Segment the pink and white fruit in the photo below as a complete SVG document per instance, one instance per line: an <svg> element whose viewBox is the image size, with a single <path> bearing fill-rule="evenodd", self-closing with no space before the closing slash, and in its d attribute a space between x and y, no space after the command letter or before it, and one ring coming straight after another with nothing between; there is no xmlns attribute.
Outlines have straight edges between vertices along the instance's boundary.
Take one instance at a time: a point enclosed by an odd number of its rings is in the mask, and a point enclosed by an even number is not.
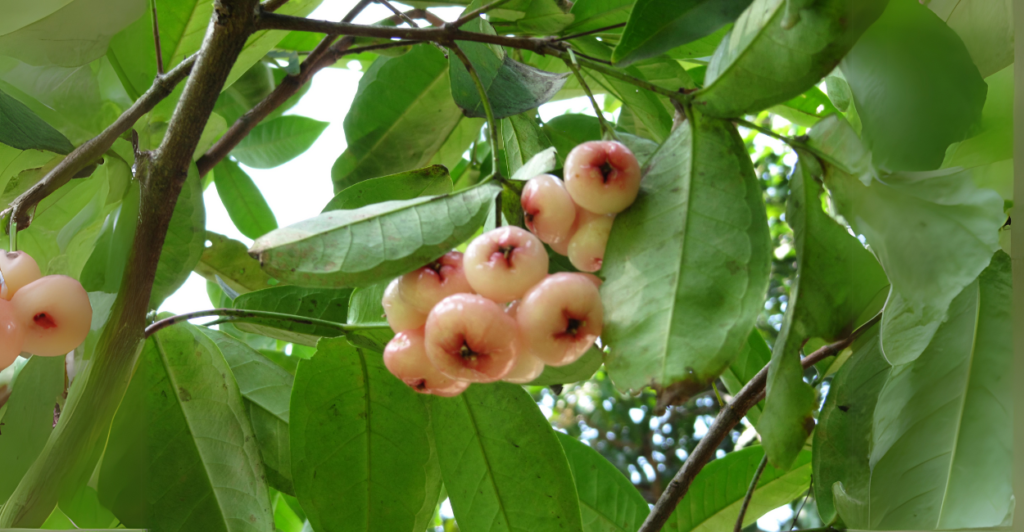
<svg viewBox="0 0 1024 532"><path fill-rule="evenodd" d="M526 384L531 382L538 378L543 372L545 368L545 363L539 358L531 354L521 351L518 355L518 359L516 364L511 370L502 380L508 382L516 384Z"/></svg>
<svg viewBox="0 0 1024 532"><path fill-rule="evenodd" d="M12 364L22 351L25 338L25 329L20 321L17 317L13 304L6 300L0 298L0 370L4 369Z"/></svg>
<svg viewBox="0 0 1024 532"><path fill-rule="evenodd" d="M472 293L472 289L466 278L463 266L463 253L456 251L451 251L435 261L412 272L405 274L399 278L398 288L400 297L415 309L425 315L429 313L433 306L446 297L458 293Z"/></svg>
<svg viewBox="0 0 1024 532"><path fill-rule="evenodd" d="M445 299L436 305L428 316L425 331L427 357L441 373L455 379L473 382L493 382L504 378L517 362L517 328L515 320L508 316L498 304L480 295L466 294L456 294Z"/></svg>
<svg viewBox="0 0 1024 532"><path fill-rule="evenodd" d="M520 329L521 349L538 357L548 365L560 366L572 363L585 353L603 331L603 308L599 292L593 281L583 275L572 273L558 273L549 276L526 294L520 302L515 316Z"/></svg>
<svg viewBox="0 0 1024 532"><path fill-rule="evenodd" d="M389 325L396 333L421 328L426 323L427 313L418 311L401 297L399 288L400 278L397 278L390 282L385 291L382 300L382 305L385 311L385 315Z"/></svg>
<svg viewBox="0 0 1024 532"><path fill-rule="evenodd" d="M11 300L17 318L25 330L24 351L39 356L64 356L83 343L90 329L92 314L92 309L86 291L77 280L64 276L54 275L42 278L21 288Z"/></svg>
<svg viewBox="0 0 1024 532"><path fill-rule="evenodd" d="M567 250L567 256L574 267L583 272L592 272L600 270L603 264L603 259L612 227L615 214L599 215L580 209L577 214L579 223L576 231L569 243Z"/></svg>
<svg viewBox="0 0 1024 532"><path fill-rule="evenodd" d="M566 189L576 204L592 212L599 214L613 214L623 211L633 203L637 196L640 187L641 175L640 167L633 153L623 144L612 141L591 141L579 145L570 152L566 159L564 167Z"/></svg>
<svg viewBox="0 0 1024 532"><path fill-rule="evenodd" d="M506 226L487 232L473 240L467 248L464 259L465 274L471 286L477 293L498 303L506 303L518 298L534 285L545 277L548 271L548 255L543 245L536 236L520 228L513 226Z"/></svg>
<svg viewBox="0 0 1024 532"><path fill-rule="evenodd" d="M455 380L444 375L435 368L426 355L424 333L423 328L400 332L387 344L383 356L384 363L390 372L418 393L429 394L445 397L452 397L458 395L468 388L469 383Z"/></svg>
<svg viewBox="0 0 1024 532"><path fill-rule="evenodd" d="M521 195L521 205L524 212L526 226L543 242L550 244L557 244L561 242L567 242L571 236L571 232L575 218L575 205L561 180L549 174L541 174L529 180L526 184Z"/></svg>
<svg viewBox="0 0 1024 532"><path fill-rule="evenodd" d="M0 284L0 299L11 300L16 292L21 288L41 278L41 272L35 260L25 252L7 252L0 249L0 276L2 280Z"/></svg>

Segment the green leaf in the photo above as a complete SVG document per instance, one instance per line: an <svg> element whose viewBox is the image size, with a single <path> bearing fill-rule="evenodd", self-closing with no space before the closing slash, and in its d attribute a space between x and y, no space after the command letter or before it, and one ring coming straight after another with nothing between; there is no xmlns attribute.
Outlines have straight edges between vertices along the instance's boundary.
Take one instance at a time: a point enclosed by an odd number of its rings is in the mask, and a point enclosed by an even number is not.
<svg viewBox="0 0 1024 532"><path fill-rule="evenodd" d="M1013 49L1014 35L1012 2L1008 0L997 0L986 2L962 2L955 0L932 0L927 6L951 27L963 41L972 59L977 66L982 76L987 77L1013 63Z"/></svg>
<svg viewBox="0 0 1024 532"><path fill-rule="evenodd" d="M631 12L622 36L612 55L612 61L619 66L625 66L639 60L655 56L674 48L697 40L713 33L724 25L733 21L751 4L751 0L637 0Z"/></svg>
<svg viewBox="0 0 1024 532"><path fill-rule="evenodd" d="M879 326L875 325L852 345L852 354L831 382L828 396L821 411L813 439L813 478L815 502L822 521L827 524L833 523L837 516L833 495L833 485L838 481L845 481L849 496L859 499L865 497L870 474L869 458L872 436L870 428L879 392L888 378L891 367L882 354L879 338Z"/></svg>
<svg viewBox="0 0 1024 532"><path fill-rule="evenodd" d="M891 1L885 12L842 61L842 71L850 86L862 125L862 134L877 166L891 170L929 170L938 168L948 145L964 139L970 127L978 121L986 95L986 85L963 43L954 31L925 6L913 2Z"/></svg>
<svg viewBox="0 0 1024 532"><path fill-rule="evenodd" d="M624 23L628 20L634 0L580 0L573 3L570 13L575 16L571 25L565 29L564 34L573 34L591 31L608 26ZM621 29L608 30L609 33L621 33Z"/></svg>
<svg viewBox="0 0 1024 532"><path fill-rule="evenodd" d="M276 218L259 189L248 175L235 163L228 159L224 159L214 168L214 181L219 195L232 221L242 234L251 239L255 239L273 230L278 228Z"/></svg>
<svg viewBox="0 0 1024 532"><path fill-rule="evenodd" d="M315 289L292 286L280 286L243 294L234 300L234 308L241 309L273 312L343 323L347 320L349 299L352 293L352 289ZM341 334L339 330L316 325L269 318L257 318L234 324L238 329L288 342L315 347L320 337L335 337Z"/></svg>
<svg viewBox="0 0 1024 532"><path fill-rule="evenodd" d="M132 181L123 196L121 202L104 220L100 233L95 242L93 251L83 266L79 279L88 292L100 291L115 294L119 289L137 224L140 200L140 187L137 181ZM124 171L130 172L125 165Z"/></svg>
<svg viewBox="0 0 1024 532"><path fill-rule="evenodd" d="M484 184L455 194L381 203L349 211L331 211L310 219L272 232L257 240L249 253L258 257L263 270L277 278L303 286L326 287L348 287L363 286L408 272L439 257L474 234L483 224L498 190L498 185Z"/></svg>
<svg viewBox="0 0 1024 532"><path fill-rule="evenodd" d="M113 422L98 481L100 500L125 526L159 531L196 530L265 530L272 526L272 511L258 445L250 425L243 397L218 344L188 323L163 330L145 342L137 370Z"/></svg>
<svg viewBox="0 0 1024 532"><path fill-rule="evenodd" d="M833 485L836 505L845 524L853 529L922 530L976 528L1007 526L1013 511L1012 476L1013 437L1010 416L1013 393L1013 329L1010 260L1005 253L997 252L988 268L952 302L948 320L941 325L924 353L911 363L895 365L879 394L870 428L861 425L850 429L871 432L870 474L855 470L848 475L837 475L839 482Z"/></svg>
<svg viewBox="0 0 1024 532"><path fill-rule="evenodd" d="M824 191L817 178L822 171L811 155L801 153L801 158L790 180L790 193L785 220L793 230L798 270L787 301L786 316L774 346L766 388L766 405L758 429L772 465L785 470L796 457L814 428L813 411L818 407L815 390L803 380L803 368L800 363L800 353L807 341L812 338L836 341L852 332L866 308L889 284L884 272L872 254L853 236L822 210L821 197Z"/></svg>
<svg viewBox="0 0 1024 532"><path fill-rule="evenodd" d="M408 200L420 197L447 194L452 192L452 180L446 167L439 165L434 165L428 167L388 176L370 179L355 184L338 193L324 208L322 212L338 210L351 210L386 201Z"/></svg>
<svg viewBox="0 0 1024 532"><path fill-rule="evenodd" d="M189 175L177 200L164 243L157 269L150 300L150 308L157 308L165 299L178 290L187 279L204 254L206 237L205 226L205 209L201 179L194 164L189 166Z"/></svg>
<svg viewBox="0 0 1024 532"><path fill-rule="evenodd" d="M982 112L981 122L974 136L963 141L951 145L947 149L942 168L962 167L971 168L976 185L995 190L1006 200L1013 201L1012 183L1013 133L1014 70L1012 65L985 79L988 88L986 100Z"/></svg>
<svg viewBox="0 0 1024 532"><path fill-rule="evenodd" d="M773 113L783 117L795 124L806 127L812 127L821 119L830 114L838 113L838 111L826 94L816 87L812 87L800 95L769 109Z"/></svg>
<svg viewBox="0 0 1024 532"><path fill-rule="evenodd" d="M103 56L112 37L142 15L145 11L145 3L137 0L69 0L45 16L12 31L0 32L0 54L11 56L32 65L53 65L72 67L83 65ZM7 7L4 12L23 9L19 7Z"/></svg>
<svg viewBox="0 0 1024 532"><path fill-rule="evenodd" d="M900 173L874 177L863 168L863 148L848 125L840 120L827 119L811 131L812 143L839 163L826 165L825 182L839 211L857 233L863 235L884 269L893 287L882 323L882 341L886 356L891 363L906 363L916 358L928 343L951 301L987 266L992 255L998 248L998 231L1005 221L1002 199L994 191L976 188L969 172L956 169L917 173ZM846 173L851 167L859 169L859 174ZM914 229L893 231L897 227Z"/></svg>
<svg viewBox="0 0 1024 532"><path fill-rule="evenodd" d="M579 144L588 141L601 139L600 125L596 117L579 114L563 114L545 123L543 129L556 149L558 157L558 168L564 164L565 158L572 149Z"/></svg>
<svg viewBox="0 0 1024 532"><path fill-rule="evenodd" d="M559 33L573 22L575 16L562 12L563 3L556 0L525 0L518 3L512 2L504 5L490 12L489 19L504 30L517 30L522 32L537 35L550 35ZM480 7L487 2L477 2L471 4L468 8ZM511 25L502 23L504 18L514 21Z"/></svg>
<svg viewBox="0 0 1024 532"><path fill-rule="evenodd" d="M95 528L106 529L114 527L118 522L112 512L101 505L97 491L88 485L83 485L72 493L62 494L57 507L79 528Z"/></svg>
<svg viewBox="0 0 1024 532"><path fill-rule="evenodd" d="M535 156L553 145L541 128L537 118L534 113L529 112L502 119L500 129L504 147L504 154L509 174L514 175ZM527 179L534 177L530 175Z"/></svg>
<svg viewBox="0 0 1024 532"><path fill-rule="evenodd" d="M196 328L217 345L231 369L241 394L245 400L253 432L259 444L263 463L267 470L267 478L271 487L289 493L293 492L290 462L289 429L289 409L293 380L292 375L243 343L219 332L204 328Z"/></svg>
<svg viewBox="0 0 1024 532"><path fill-rule="evenodd" d="M291 428L292 464L297 496L313 528L323 532L342 530L423 530L434 511L442 481L431 437L430 420L421 397L388 372L379 355L354 347L343 339L321 340L315 357L300 362L292 394Z"/></svg>
<svg viewBox="0 0 1024 532"><path fill-rule="evenodd" d="M721 42L708 67L703 88L695 94L694 107L709 115L728 118L762 110L800 95L832 71L838 61L850 50L867 27L880 15L888 0L819 0L801 12L801 22L791 29L783 28L782 23L785 13L785 0L755 0L739 18L728 36Z"/></svg>
<svg viewBox="0 0 1024 532"><path fill-rule="evenodd" d="M735 396L761 369L768 365L771 359L771 350L760 333L755 328L750 334L747 341L736 358L722 374L721 378L729 393ZM746 414L746 418L757 428L764 406L764 400L749 409Z"/></svg>
<svg viewBox="0 0 1024 532"><path fill-rule="evenodd" d="M307 150L316 140L329 124L306 117L293 115L289 115L262 122L232 150L231 155L241 163L254 168L273 168L293 159Z"/></svg>
<svg viewBox="0 0 1024 532"><path fill-rule="evenodd" d="M558 168L558 163L555 147L549 147L533 155L517 170L512 175L510 180L524 182L540 174L549 173Z"/></svg>
<svg viewBox="0 0 1024 532"><path fill-rule="evenodd" d="M557 74L543 71L508 57L501 48L481 43L456 41L473 66L484 87L496 120L519 114L536 108L549 100L561 89L568 73ZM452 96L456 104L465 111L467 117L485 117L486 113L477 87L465 66L452 51L449 58L449 69ZM484 20L478 19L464 25L465 30L493 34L494 30Z"/></svg>
<svg viewBox="0 0 1024 532"><path fill-rule="evenodd" d="M348 147L331 168L336 193L365 179L399 173L425 166L444 144L449 135L461 121L462 113L451 97L447 60L441 52L429 44L413 46L410 52L398 57L379 57L360 80L358 91L343 124Z"/></svg>
<svg viewBox="0 0 1024 532"><path fill-rule="evenodd" d="M350 332L346 335L346 339L357 347L368 349L382 354L386 345L395 335L386 321L385 314L382 304L383 295L389 280L375 284L354 290L349 304L348 323L377 326L373 330L369 328Z"/></svg>
<svg viewBox="0 0 1024 532"><path fill-rule="evenodd" d="M8 184L15 178L24 171L29 169L41 167L56 157L52 153L35 150L22 150L11 147L7 145L0 144L0 189L5 191ZM0 202L4 201L0 198Z"/></svg>
<svg viewBox="0 0 1024 532"><path fill-rule="evenodd" d="M608 244L603 269L606 279L601 291L606 312L603 338L611 348L605 365L617 388L638 390L652 382L660 388L671 387L684 395L702 389L722 372L741 350L761 307L768 282L770 244L762 193L743 143L733 125L696 114L674 131L647 165L637 201L617 217Z"/></svg>
<svg viewBox="0 0 1024 532"><path fill-rule="evenodd" d="M0 467L5 472L0 477L0 500L6 501L14 491L20 481L41 451L54 427L54 409L58 398L64 391L64 358L32 356L21 370L7 402L5 412L0 420Z"/></svg>
<svg viewBox="0 0 1024 532"><path fill-rule="evenodd" d="M207 231L205 235L206 239L211 242L210 246L205 248L199 262L195 267L194 271L212 283L225 285L238 294L265 289L278 282L260 269L259 262L249 256L246 246L240 242L228 238L219 234Z"/></svg>
<svg viewBox="0 0 1024 532"><path fill-rule="evenodd" d="M431 165L441 165L446 167L454 174L455 167L463 161L463 156L473 143L480 138L481 129L486 122L482 119L477 119L466 117L459 121L457 126L451 131L444 143L436 152L429 161Z"/></svg>
<svg viewBox="0 0 1024 532"><path fill-rule="evenodd" d="M628 478L597 451L572 437L562 433L556 433L570 466L579 496L584 532L632 532L639 529L649 512L647 502Z"/></svg>
<svg viewBox="0 0 1024 532"><path fill-rule="evenodd" d="M704 467L693 481L688 491L666 524L665 531L678 532L729 530L736 523L742 503L757 468L764 456L764 450L756 446L728 453L722 458L714 460ZM783 471L766 466L759 480L743 522L744 527L749 526L766 513L795 499L808 490L811 474L811 453L804 451L798 458L791 469Z"/></svg>
<svg viewBox="0 0 1024 532"><path fill-rule="evenodd" d="M0 90L0 142L19 150L45 150L61 154L69 154L74 148L67 138L30 110L27 106Z"/></svg>
<svg viewBox="0 0 1024 532"><path fill-rule="evenodd" d="M602 365L604 354L598 347L592 346L586 353L573 363L561 367L546 366L541 374L535 380L530 382L529 385L539 385L546 386L567 384L586 381L593 377Z"/></svg>
<svg viewBox="0 0 1024 532"><path fill-rule="evenodd" d="M512 531L517 530L582 532L580 507L569 464L552 428L531 397L522 387L506 383L488 385L474 385L456 398L431 398L429 405L440 465L455 517L463 530Z"/></svg>

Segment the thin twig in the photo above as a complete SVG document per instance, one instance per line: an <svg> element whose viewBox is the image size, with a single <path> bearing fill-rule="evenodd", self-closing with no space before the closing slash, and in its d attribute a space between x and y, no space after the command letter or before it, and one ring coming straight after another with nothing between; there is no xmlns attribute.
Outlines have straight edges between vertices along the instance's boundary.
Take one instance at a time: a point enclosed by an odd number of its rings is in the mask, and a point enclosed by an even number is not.
<svg viewBox="0 0 1024 532"><path fill-rule="evenodd" d="M750 129L779 140L785 143L795 149L800 149L814 154L817 158L828 159L827 155L816 149L800 139L779 134L771 129L743 119L733 119L732 121L737 125Z"/></svg>
<svg viewBox="0 0 1024 532"><path fill-rule="evenodd" d="M408 24L413 28L420 28L411 17L405 13L398 9L387 0L377 0L375 1L381 4L390 10L396 15L401 18L404 22Z"/></svg>
<svg viewBox="0 0 1024 532"><path fill-rule="evenodd" d="M794 515L791 525L789 529L790 532L796 528L798 520L800 514L803 510L807 503L813 491L813 475L806 495L803 500L801 504Z"/></svg>
<svg viewBox="0 0 1024 532"><path fill-rule="evenodd" d="M767 454L765 454L756 470L743 500L737 520L734 528L734 532L741 532L744 519L754 492L768 462Z"/></svg>
<svg viewBox="0 0 1024 532"><path fill-rule="evenodd" d="M150 0L153 20L153 30L156 54L157 70L158 75L164 75L164 65L162 55L162 51L159 30L159 26L157 12L156 0Z"/></svg>
<svg viewBox="0 0 1024 532"><path fill-rule="evenodd" d="M660 531L684 496L695 477L714 456L717 449L735 426L740 422L749 409L764 399L768 370L767 364L736 394L731 402L721 409L714 422L667 487L640 528L638 532L656 532ZM881 318L880 312L852 332L847 338L824 346L801 360L801 364L805 369L828 357L836 355L848 347L867 330L877 323Z"/></svg>
<svg viewBox="0 0 1024 532"><path fill-rule="evenodd" d="M426 9L414 9L407 12L409 17L422 19L428 22L433 26L440 27L444 25L445 21L433 13Z"/></svg>
<svg viewBox="0 0 1024 532"><path fill-rule="evenodd" d="M599 63L605 65L611 66L612 65L611 61L606 60L597 58L577 51L575 54L581 57L590 61Z"/></svg>
<svg viewBox="0 0 1024 532"><path fill-rule="evenodd" d="M267 11L275 11L288 2L288 0L267 0L266 2L260 5L260 9Z"/></svg>
<svg viewBox="0 0 1024 532"><path fill-rule="evenodd" d="M454 28L458 28L483 14L500 6L510 1L511 0L497 0L492 2L470 12L465 14L449 25Z"/></svg>
<svg viewBox="0 0 1024 532"><path fill-rule="evenodd" d="M579 59L579 64L584 67L597 71L605 75L627 82L636 86L680 102L687 105L691 99L691 95L678 91L670 90L638 78L629 75L600 61L594 61L575 50L575 54ZM564 59L569 57L568 52L563 52L559 55Z"/></svg>
<svg viewBox="0 0 1024 532"><path fill-rule="evenodd" d="M242 309L232 309L220 308L215 309L188 313L174 316L157 321L147 327L144 334L146 338L165 328L194 319L214 316L227 317L235 320L254 319L269 319L285 321L299 324L319 326L336 330L343 333L358 330L376 329L383 327L378 325L352 325L282 313Z"/></svg>
<svg viewBox="0 0 1024 532"><path fill-rule="evenodd" d="M589 35L623 27L627 24L624 22L622 23L616 24L584 32L573 34L567 36L561 37L556 40L560 41L565 41Z"/></svg>
<svg viewBox="0 0 1024 532"><path fill-rule="evenodd" d="M578 66L575 61L575 57L572 50L569 51L570 59L564 62L574 74L589 99L597 117L604 137L609 138L616 138L613 128L610 127L605 118L602 110L598 104L591 90L585 80Z"/></svg>

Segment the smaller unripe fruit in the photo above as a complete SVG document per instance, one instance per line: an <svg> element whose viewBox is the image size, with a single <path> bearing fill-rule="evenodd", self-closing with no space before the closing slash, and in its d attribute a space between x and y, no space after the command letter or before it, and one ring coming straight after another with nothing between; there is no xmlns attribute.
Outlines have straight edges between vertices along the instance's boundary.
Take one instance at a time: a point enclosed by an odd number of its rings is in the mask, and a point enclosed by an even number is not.
<svg viewBox="0 0 1024 532"><path fill-rule="evenodd" d="M21 288L11 300L18 320L25 329L24 351L39 356L64 356L83 343L90 329L92 316L92 309L87 293L78 281L69 277L57 275L42 278Z"/></svg>
<svg viewBox="0 0 1024 532"><path fill-rule="evenodd" d="M427 317L426 313L418 311L401 297L399 288L400 278L396 278L386 287L382 301L382 305L385 311L385 315L389 325L396 333L420 328L424 326Z"/></svg>
<svg viewBox="0 0 1024 532"><path fill-rule="evenodd" d="M7 252L0 249L0 295L0 299L11 300L19 289L41 278L41 271L35 260L25 252Z"/></svg>
<svg viewBox="0 0 1024 532"><path fill-rule="evenodd" d="M463 253L456 251L451 251L435 261L414 271L399 277L398 289L400 297L415 309L426 316L437 303L446 297L458 293L472 293L472 289L466 279L463 263Z"/></svg>
<svg viewBox="0 0 1024 532"><path fill-rule="evenodd" d="M0 371L12 364L22 351L25 338L25 329L17 317L13 304L6 300L0 298Z"/></svg>
<svg viewBox="0 0 1024 532"><path fill-rule="evenodd" d="M458 395L468 388L469 383L455 380L443 375L435 368L426 355L424 333L422 328L398 333L386 346L383 356L384 363L390 372L418 393L429 394L445 397L452 397Z"/></svg>
<svg viewBox="0 0 1024 532"><path fill-rule="evenodd" d="M641 171L638 162L632 152L623 144L612 141L591 141L579 145L570 152L566 159L564 167L566 189L576 204L592 212L599 214L613 214L623 211L633 203L637 196L640 187Z"/></svg>
<svg viewBox="0 0 1024 532"><path fill-rule="evenodd" d="M550 244L556 244L567 241L571 236L571 232L575 218L575 205L561 180L549 174L541 174L529 180L524 187L521 197L521 205L523 209L526 226L543 242Z"/></svg>
<svg viewBox="0 0 1024 532"><path fill-rule="evenodd" d="M543 245L537 237L522 229L514 226L506 226L487 232L473 240L467 248L464 259L465 275L473 289L478 293L498 303L506 303L520 297L531 287L544 278L548 270L548 255Z"/></svg>
<svg viewBox="0 0 1024 532"><path fill-rule="evenodd" d="M517 362L517 332L516 321L507 315L498 304L480 295L466 294L456 294L443 300L435 306L428 317L425 330L426 352L429 359L441 373L455 379L471 382L494 382L505 377Z"/></svg>
<svg viewBox="0 0 1024 532"><path fill-rule="evenodd" d="M579 223L578 228L569 243L567 251L567 256L574 267L583 272L592 272L600 270L603 264L603 259L612 227L615 215L599 215L580 209L578 213Z"/></svg>
<svg viewBox="0 0 1024 532"><path fill-rule="evenodd" d="M521 349L540 358L548 365L561 366L574 362L588 350L602 332L603 326L603 308L599 292L593 281L583 275L572 273L557 273L549 276L525 295L517 308L516 319L520 329Z"/></svg>

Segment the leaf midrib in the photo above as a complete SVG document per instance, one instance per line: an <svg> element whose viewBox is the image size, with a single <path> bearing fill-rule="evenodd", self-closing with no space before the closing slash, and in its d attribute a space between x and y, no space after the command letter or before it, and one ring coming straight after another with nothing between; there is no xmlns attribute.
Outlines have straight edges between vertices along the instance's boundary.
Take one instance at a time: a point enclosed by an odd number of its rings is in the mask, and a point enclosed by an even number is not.
<svg viewBox="0 0 1024 532"><path fill-rule="evenodd" d="M475 417L473 411L470 401L465 395L462 395L463 402L466 406L467 412L473 427L475 439L479 444L480 450L486 467L487 477L490 481L493 489L507 529L512 531L512 528L504 502L501 496L493 473L493 469L488 458L486 449L483 443L482 435Z"/></svg>
<svg viewBox="0 0 1024 532"><path fill-rule="evenodd" d="M685 203L686 212L682 219L682 225L680 233L682 235L680 251L680 271L685 256L688 242L687 234L692 205L693 191L693 179L695 163L697 157L696 148L698 131L696 123L692 119L687 122L690 129L689 142L690 155L685 180L687 188ZM667 365L672 334L664 334L664 346L660 353L661 365L660 379L663 384L668 380L668 372ZM673 300L679 295L680 287L682 280L682 271L676 276L672 288ZM667 329L672 329L671 320L675 313L675 304L672 311L666 313L668 320ZM652 159L661 152L659 147L659 151L652 155Z"/></svg>

